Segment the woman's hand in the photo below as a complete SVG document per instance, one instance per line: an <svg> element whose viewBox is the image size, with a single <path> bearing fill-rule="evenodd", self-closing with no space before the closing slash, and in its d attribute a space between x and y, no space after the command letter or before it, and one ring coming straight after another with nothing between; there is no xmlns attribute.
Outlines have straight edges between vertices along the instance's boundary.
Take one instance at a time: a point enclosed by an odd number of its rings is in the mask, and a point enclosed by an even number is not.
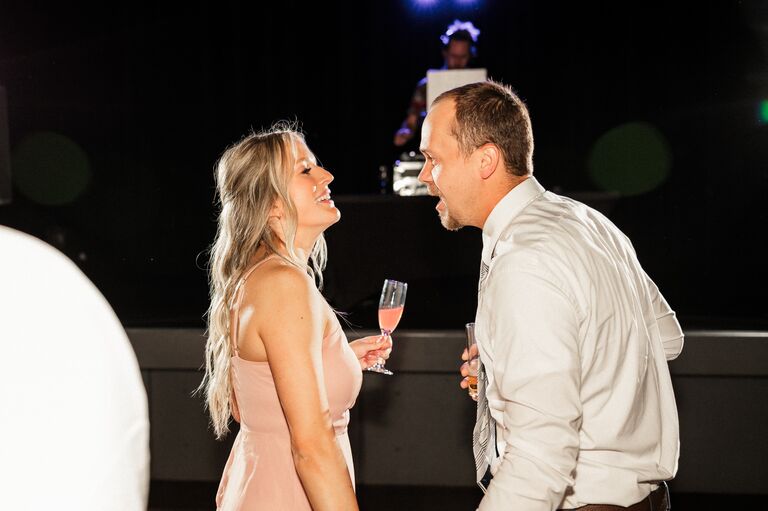
<svg viewBox="0 0 768 511"><path fill-rule="evenodd" d="M362 370L364 370L374 365L382 359L388 359L392 348L392 338L389 336L377 335L362 338L352 341L349 344L358 359Z"/></svg>

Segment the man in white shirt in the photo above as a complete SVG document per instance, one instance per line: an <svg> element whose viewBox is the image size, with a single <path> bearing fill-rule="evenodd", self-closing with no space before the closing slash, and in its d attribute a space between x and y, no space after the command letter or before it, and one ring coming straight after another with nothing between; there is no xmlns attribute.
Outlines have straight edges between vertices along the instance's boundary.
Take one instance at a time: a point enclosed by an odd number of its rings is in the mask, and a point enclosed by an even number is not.
<svg viewBox="0 0 768 511"><path fill-rule="evenodd" d="M475 331L481 360L477 422L474 436L478 481L486 493L479 506L480 511L573 509L606 511L613 509L652 510L669 509L665 483L676 474L679 447L677 411L667 363L681 352L684 334L671 309L640 265L630 241L606 217L579 202L547 192L532 176L533 135L526 107L508 86L486 81L451 90L435 100L423 125L421 147L427 161L419 177L440 200L436 208L443 225L450 230L471 225L483 229L483 250Z"/></svg>
<svg viewBox="0 0 768 511"><path fill-rule="evenodd" d="M123 328L105 298L72 262L53 248L28 235L0 226L0 353L3 363L0 377L0 507L11 510L146 511L149 477L149 429L147 399L136 359Z"/></svg>

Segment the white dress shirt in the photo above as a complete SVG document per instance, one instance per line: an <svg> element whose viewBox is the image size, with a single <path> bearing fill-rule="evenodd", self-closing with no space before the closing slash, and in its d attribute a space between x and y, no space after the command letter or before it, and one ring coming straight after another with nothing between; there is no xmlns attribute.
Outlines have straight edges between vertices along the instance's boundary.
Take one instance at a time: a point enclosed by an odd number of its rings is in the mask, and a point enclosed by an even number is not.
<svg viewBox="0 0 768 511"><path fill-rule="evenodd" d="M640 265L629 239L602 214L576 201L549 193L532 176L509 192L495 207L483 227L483 261L490 269L480 290L476 324L477 342L488 379L487 394L492 417L496 420L496 446L487 449L493 478L479 511L572 509L587 504L613 504L627 506L643 499L657 486L652 482L671 479L676 474L679 446L677 411L667 361L680 354L684 336L675 315Z"/></svg>
<svg viewBox="0 0 768 511"><path fill-rule="evenodd" d="M149 431L147 399L136 359L123 328L106 300L78 268L61 253L31 236L0 226L0 356L3 362L0 379L0 507L11 510L146 511L149 477Z"/></svg>

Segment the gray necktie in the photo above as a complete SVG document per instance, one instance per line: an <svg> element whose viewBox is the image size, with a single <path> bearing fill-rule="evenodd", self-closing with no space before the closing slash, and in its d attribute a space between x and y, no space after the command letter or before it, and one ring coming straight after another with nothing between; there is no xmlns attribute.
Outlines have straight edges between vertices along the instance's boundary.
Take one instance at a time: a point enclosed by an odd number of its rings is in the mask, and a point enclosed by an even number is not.
<svg viewBox="0 0 768 511"><path fill-rule="evenodd" d="M486 396L487 377L484 365L481 362L478 372L478 390L476 423L473 432L473 451L475 460L476 472L476 479L481 489L486 491L489 480L486 476L489 468L489 464L486 455L489 445L495 444L495 422L490 414L488 402ZM480 276L478 289L481 290L488 273L489 266L484 262L481 262Z"/></svg>

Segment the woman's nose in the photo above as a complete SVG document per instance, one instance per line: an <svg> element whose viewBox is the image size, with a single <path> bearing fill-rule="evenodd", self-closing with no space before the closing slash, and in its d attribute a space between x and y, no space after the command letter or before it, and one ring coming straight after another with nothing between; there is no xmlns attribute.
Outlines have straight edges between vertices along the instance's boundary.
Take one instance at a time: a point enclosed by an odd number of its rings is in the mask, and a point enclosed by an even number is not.
<svg viewBox="0 0 768 511"><path fill-rule="evenodd" d="M323 168L322 177L320 183L323 184L328 184L332 182L335 178L334 177L330 172Z"/></svg>

